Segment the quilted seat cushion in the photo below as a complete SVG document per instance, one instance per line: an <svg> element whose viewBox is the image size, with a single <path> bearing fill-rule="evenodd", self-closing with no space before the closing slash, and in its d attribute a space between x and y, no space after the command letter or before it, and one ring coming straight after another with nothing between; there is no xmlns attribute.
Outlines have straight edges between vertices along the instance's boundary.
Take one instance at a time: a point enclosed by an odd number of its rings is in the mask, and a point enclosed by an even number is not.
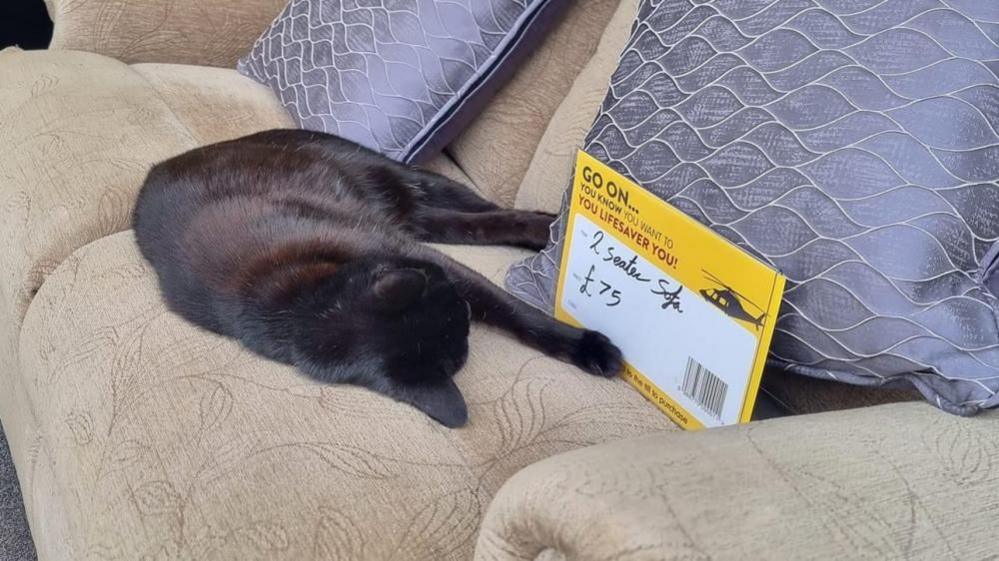
<svg viewBox="0 0 999 561"><path fill-rule="evenodd" d="M999 45L995 43L999 9L997 3L918 3L822 0L817 3L643 0L634 30L585 144L586 150L782 271L790 280L771 351L775 363L802 374L874 386L899 377L913 384L935 404L959 415L999 405L999 336L995 296L989 288L999 241ZM563 233L556 227L550 249L512 270L507 285L531 303L551 309Z"/></svg>
<svg viewBox="0 0 999 561"><path fill-rule="evenodd" d="M481 517L493 494L508 477L535 461L579 446L676 428L623 381L598 379L544 356L489 328L472 329L469 363L455 378L469 402L470 424L461 430L445 429L416 410L357 387L319 384L284 366L257 358L230 340L201 331L166 310L159 297L155 277L140 256L129 231L97 241L74 253L45 283L29 310L21 339L21 371L50 461L50 486L62 492L33 508L33 520L67 528L66 559L100 558L112 551L115 558L263 559L470 560ZM510 263L526 254L512 249L450 246L446 251L497 281Z"/></svg>

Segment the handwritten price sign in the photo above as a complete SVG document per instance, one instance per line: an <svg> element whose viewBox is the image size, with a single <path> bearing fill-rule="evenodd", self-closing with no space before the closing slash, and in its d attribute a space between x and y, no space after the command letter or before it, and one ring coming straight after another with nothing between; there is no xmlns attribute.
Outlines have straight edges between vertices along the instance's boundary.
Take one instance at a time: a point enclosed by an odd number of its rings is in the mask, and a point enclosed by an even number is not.
<svg viewBox="0 0 999 561"><path fill-rule="evenodd" d="M682 427L701 428L749 421L783 288L784 278L716 234L581 151L578 158L555 310L559 319L606 333L622 350L627 361L625 377Z"/></svg>
<svg viewBox="0 0 999 561"><path fill-rule="evenodd" d="M625 272L633 282L652 284L652 278L642 274L639 267L637 255L631 255L630 260L615 254L623 252L611 243L603 244L607 237L604 231L597 229L591 233L581 232L581 237L594 239L589 247L598 258L605 263L609 263ZM611 307L618 306L621 302L621 291L606 281L595 279L597 265L593 264L590 268L579 289L580 293L589 297L593 296L591 285L595 280L599 285L599 296L607 295L606 306ZM665 310L673 310L682 314L681 303L679 297L683 289L682 285L675 284L675 288L670 288L670 279L660 275L651 289L650 293L663 297L661 308Z"/></svg>

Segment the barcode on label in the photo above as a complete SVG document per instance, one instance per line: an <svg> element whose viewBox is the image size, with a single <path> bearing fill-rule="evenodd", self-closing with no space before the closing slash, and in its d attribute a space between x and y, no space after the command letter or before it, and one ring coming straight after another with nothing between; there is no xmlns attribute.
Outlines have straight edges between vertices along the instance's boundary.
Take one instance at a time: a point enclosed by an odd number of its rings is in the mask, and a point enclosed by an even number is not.
<svg viewBox="0 0 999 561"><path fill-rule="evenodd" d="M688 357L688 361L681 388L682 392L688 397L693 400L707 412L716 418L720 418L726 397L728 386L723 380L692 358Z"/></svg>

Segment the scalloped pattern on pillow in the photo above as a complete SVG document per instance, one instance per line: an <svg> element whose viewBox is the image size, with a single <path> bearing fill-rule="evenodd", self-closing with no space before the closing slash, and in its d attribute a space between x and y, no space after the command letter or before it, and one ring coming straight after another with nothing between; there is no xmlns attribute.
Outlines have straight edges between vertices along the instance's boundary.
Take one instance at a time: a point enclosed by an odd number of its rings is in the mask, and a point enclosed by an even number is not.
<svg viewBox="0 0 999 561"><path fill-rule="evenodd" d="M996 296L989 290L999 248L999 3L964 0L780 0L643 0L635 26L584 149L785 273L790 280L770 353L775 362L799 373L871 386L906 379L937 405L959 415L999 405L999 334ZM506 281L510 290L536 306L552 309L563 235L561 221L553 227L553 242L542 254L512 268Z"/></svg>
<svg viewBox="0 0 999 561"><path fill-rule="evenodd" d="M336 134L404 162L423 161L444 147L500 88L569 2L556 0L292 0L236 66L239 72L271 87L300 127Z"/></svg>

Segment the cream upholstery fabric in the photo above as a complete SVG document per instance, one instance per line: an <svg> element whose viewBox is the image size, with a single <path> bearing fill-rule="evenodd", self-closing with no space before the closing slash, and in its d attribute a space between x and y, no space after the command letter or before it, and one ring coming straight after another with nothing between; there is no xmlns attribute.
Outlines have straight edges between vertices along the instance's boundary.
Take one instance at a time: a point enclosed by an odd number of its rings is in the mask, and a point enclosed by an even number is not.
<svg viewBox="0 0 999 561"><path fill-rule="evenodd" d="M147 81L150 87L200 146L241 136L248 132L273 128L294 128L294 123L277 99L267 87L238 74L235 70L175 64L136 64L129 67Z"/></svg>
<svg viewBox="0 0 999 561"><path fill-rule="evenodd" d="M480 518L495 491L511 474L544 457L585 445L675 428L624 382L595 378L537 353L492 330L475 328L472 335L470 361L456 378L470 405L470 426L460 430L446 430L411 408L358 388L317 384L288 368L253 356L231 341L199 330L164 309L152 273L141 259L128 231L92 243L70 256L45 283L30 308L21 337L20 364L30 402L34 406L58 494L56 505L30 496L37 486L28 481L33 521L64 519L70 530L65 559L83 559L96 553L113 552L122 560L169 554L194 559L270 559L461 560L470 558ZM455 255L497 280L525 252L503 248L455 248Z"/></svg>
<svg viewBox="0 0 999 561"><path fill-rule="evenodd" d="M270 97L251 99L255 90L239 87L226 78L238 77L234 71L155 65L176 75L160 72L162 91L156 91L153 70L140 74L118 61L83 52L26 52L10 49L0 52L0 144L17 148L0 153L0 234L6 242L0 246L0 382L0 417L26 491L28 515L35 511L58 512L62 503L59 487L52 483L46 463L47 445L37 429L37 415L45 416L28 400L25 381L19 374L16 351L22 318L35 293L50 272L73 251L103 236L126 229L133 198L149 164L205 142L279 124L284 114L267 103ZM31 516L36 534L44 535L45 548L57 548L67 534L66 519ZM213 127L199 127L201 118L217 121ZM194 89L191 74L196 74L201 87ZM72 555L55 555L48 558L66 559Z"/></svg>
<svg viewBox="0 0 999 561"><path fill-rule="evenodd" d="M972 419L952 416L923 404L903 403L836 413L787 418L704 432L655 436L612 443L555 457L521 471L500 490L486 516L476 550L476 561L532 561L541 551L554 550L566 561L622 561L774 559L801 560L859 559L896 560L985 559L994 554L994 531L999 518L999 465L999 414L991 412Z"/></svg>
<svg viewBox="0 0 999 561"><path fill-rule="evenodd" d="M621 0L603 33L596 51L579 73L560 105L556 108L539 142L527 168L515 200L515 207L558 212L562 196L570 180L577 150L581 147L586 134L606 93L610 77L617 65L618 59L627 41L637 9L638 0Z"/></svg>
<svg viewBox="0 0 999 561"><path fill-rule="evenodd" d="M245 53L287 2L281 0L44 0L55 25L50 49L82 50L106 55L127 63L150 62L165 62L226 67L234 67L237 58Z"/></svg>
<svg viewBox="0 0 999 561"><path fill-rule="evenodd" d="M594 52L603 29L619 0L579 0L573 4L560 23L472 124L446 150L469 177L488 197L504 206L512 206L523 176L544 130L554 110L569 90L575 77Z"/></svg>
<svg viewBox="0 0 999 561"><path fill-rule="evenodd" d="M533 461L576 447L674 427L623 382L592 378L484 328L474 330L470 363L458 378L471 407L469 428L448 432L409 408L359 389L317 385L287 368L254 357L230 341L197 330L163 309L152 277L126 230L135 194L150 164L191 147L286 124L288 119L266 90L230 70L161 64L127 65L95 54L69 51L24 52L9 50L0 54L0 139L13 149L0 153L0 233L8 242L0 246L0 413L16 462L40 556L44 560L111 559L469 559L485 506L506 478ZM524 252L500 248L447 247L448 251L497 281ZM443 157L430 166L467 182L454 163Z"/></svg>
<svg viewBox="0 0 999 561"><path fill-rule="evenodd" d="M79 246L126 228L133 198L150 164L197 145L193 137L143 78L122 63L92 53L5 50L0 55L0 146L16 146L17 150L5 150L0 161L0 238L5 242L0 249L0 298L17 323L46 275Z"/></svg>
<svg viewBox="0 0 999 561"><path fill-rule="evenodd" d="M195 145L193 139L144 80L120 62L89 53L26 52L8 48L0 52L0 146L13 147L0 153L0 240L0 336L0 412L13 456L22 479L35 465L29 456L38 450L37 431L31 404L24 400L24 382L18 375L16 351L21 322L29 303L45 279L71 252L91 241L126 228L131 202L149 164Z"/></svg>

